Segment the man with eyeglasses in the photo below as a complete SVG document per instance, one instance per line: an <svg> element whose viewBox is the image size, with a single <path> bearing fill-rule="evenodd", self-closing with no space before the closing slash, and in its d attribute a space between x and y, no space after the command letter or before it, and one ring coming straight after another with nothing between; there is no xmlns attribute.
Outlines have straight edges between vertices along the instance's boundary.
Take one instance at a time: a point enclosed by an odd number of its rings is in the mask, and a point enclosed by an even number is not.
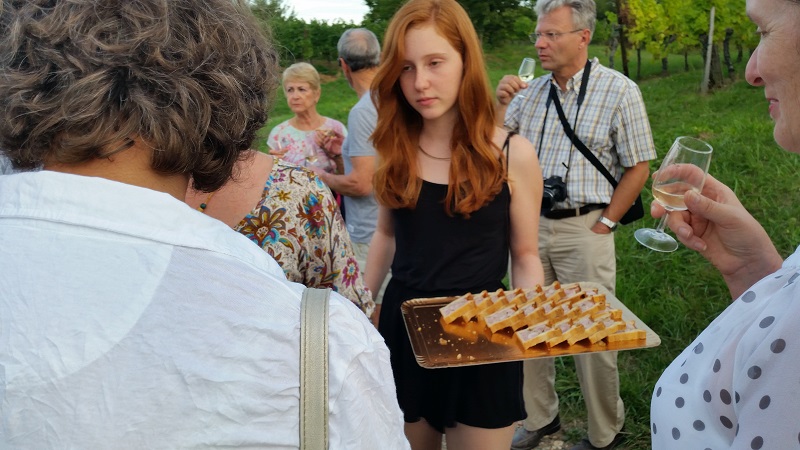
<svg viewBox="0 0 800 450"><path fill-rule="evenodd" d="M649 122L641 94L635 83L618 72L602 66L596 58L589 60L588 51L596 20L596 7L593 0L539 0L534 7L538 18L536 29L530 36L535 45L541 67L551 73L528 83L515 76L506 75L497 86L498 117L506 128L517 131L536 145L545 181L545 189L539 231L539 250L547 283L598 282L614 293L616 280L616 264L613 231L639 194L649 174L649 161L656 158ZM575 363L588 414L588 436L571 450L616 448L623 440L624 406L620 396L616 351L575 356ZM555 373L554 358L525 361L523 395L528 416L515 435L512 450L534 449L544 436L560 431L557 395L554 388ZM581 143L617 183L616 189L579 148Z"/></svg>

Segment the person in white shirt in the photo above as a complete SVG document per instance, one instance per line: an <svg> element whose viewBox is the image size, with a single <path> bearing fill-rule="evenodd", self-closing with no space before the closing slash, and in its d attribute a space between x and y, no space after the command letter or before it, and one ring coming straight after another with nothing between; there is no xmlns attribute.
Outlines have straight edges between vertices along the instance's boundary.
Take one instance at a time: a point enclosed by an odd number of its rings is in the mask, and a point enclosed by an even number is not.
<svg viewBox="0 0 800 450"><path fill-rule="evenodd" d="M233 167L267 119L268 103L277 84L277 55L243 2L166 0L56 2L45 9L35 3L3 0L0 21L0 108L8 113L0 123L0 150L19 170L44 169L0 176L0 448L299 448L299 350L301 285L287 282L279 265L246 238L182 202L190 179L197 190L213 191L231 178ZM385 343L365 316L351 303L333 292L329 312L329 448L345 449L408 448Z"/></svg>

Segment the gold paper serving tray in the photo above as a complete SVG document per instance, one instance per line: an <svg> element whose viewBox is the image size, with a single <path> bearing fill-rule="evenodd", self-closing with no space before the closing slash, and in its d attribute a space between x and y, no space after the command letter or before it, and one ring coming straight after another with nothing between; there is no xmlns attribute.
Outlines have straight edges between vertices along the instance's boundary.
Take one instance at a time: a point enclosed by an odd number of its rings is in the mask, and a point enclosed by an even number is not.
<svg viewBox="0 0 800 450"><path fill-rule="evenodd" d="M634 321L637 328L646 331L646 339L608 343L601 341L593 345L585 339L570 346L565 342L549 349L546 345L537 345L526 350L518 343L510 329L505 329L492 334L486 326L475 321L464 322L461 318L450 324L445 324L441 317L440 308L452 301L455 297L422 298L409 300L402 304L401 309L414 353L420 366L426 368L440 368L504 362L528 359L564 356L596 352L628 350L654 347L659 345L661 341L658 335L638 318L618 299L602 286L596 283L580 282L580 286L584 289L594 288L605 295L609 307L622 310L624 321Z"/></svg>

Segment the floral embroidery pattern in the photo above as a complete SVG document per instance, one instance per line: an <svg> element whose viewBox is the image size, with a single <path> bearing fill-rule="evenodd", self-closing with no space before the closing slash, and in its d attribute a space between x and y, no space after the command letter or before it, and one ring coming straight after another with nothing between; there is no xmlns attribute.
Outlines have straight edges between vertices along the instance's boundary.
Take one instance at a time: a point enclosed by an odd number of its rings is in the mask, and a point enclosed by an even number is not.
<svg viewBox="0 0 800 450"><path fill-rule="evenodd" d="M312 193L304 197L304 201L300 206L301 210L299 211L297 216L304 224L305 231L309 236L320 237L325 230L326 225L324 222L324 213L318 197Z"/></svg>
<svg viewBox="0 0 800 450"><path fill-rule="evenodd" d="M258 204L234 229L247 237L266 251L280 264L289 280L311 287L331 288L349 299L369 316L375 307L370 294L366 288L353 252L352 245L339 209L331 192L313 172L281 160L276 160Z"/></svg>
<svg viewBox="0 0 800 450"><path fill-rule="evenodd" d="M346 265L343 271L343 282L345 286L355 286L357 281L359 277L359 270L357 261L352 257L348 257Z"/></svg>

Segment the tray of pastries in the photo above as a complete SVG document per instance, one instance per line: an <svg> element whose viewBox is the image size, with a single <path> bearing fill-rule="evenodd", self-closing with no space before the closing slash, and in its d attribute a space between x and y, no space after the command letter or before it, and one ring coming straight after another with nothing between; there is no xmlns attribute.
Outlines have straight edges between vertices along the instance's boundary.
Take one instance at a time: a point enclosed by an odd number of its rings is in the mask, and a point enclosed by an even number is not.
<svg viewBox="0 0 800 450"><path fill-rule="evenodd" d="M439 368L504 362L536 358L564 356L595 352L627 350L654 347L660 344L659 336L638 318L618 299L599 283L583 282L566 285L555 282L549 286L530 289L500 290L494 292L468 293L458 297L419 298L404 302L401 309L414 353L420 366L427 368Z"/></svg>

